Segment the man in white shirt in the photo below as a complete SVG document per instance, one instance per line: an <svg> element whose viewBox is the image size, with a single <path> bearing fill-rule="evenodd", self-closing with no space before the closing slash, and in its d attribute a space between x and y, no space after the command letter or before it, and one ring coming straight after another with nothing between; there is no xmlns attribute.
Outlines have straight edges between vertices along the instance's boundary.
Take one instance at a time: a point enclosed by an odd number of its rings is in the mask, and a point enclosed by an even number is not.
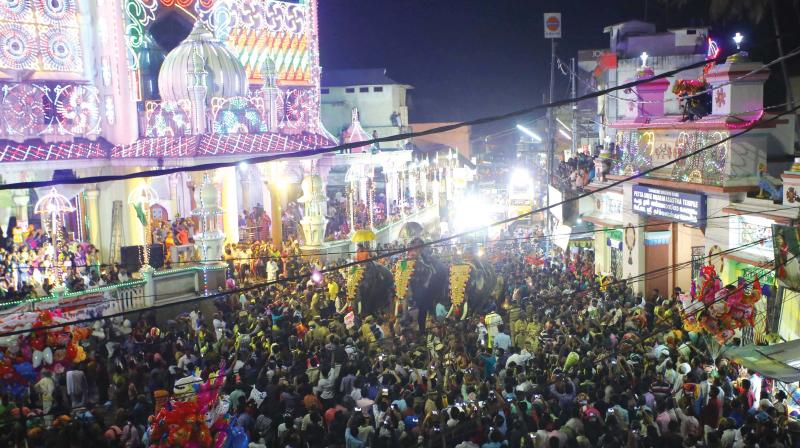
<svg viewBox="0 0 800 448"><path fill-rule="evenodd" d="M497 333L493 336L493 347L503 349L506 353L511 346L511 339L509 335L504 332L504 327L501 323L498 327Z"/></svg>
<svg viewBox="0 0 800 448"><path fill-rule="evenodd" d="M526 349L522 349L522 351L517 353L510 355L506 362L506 368L513 362L518 366L524 366L527 361L531 358L531 354Z"/></svg>
<svg viewBox="0 0 800 448"><path fill-rule="evenodd" d="M276 280L277 275L279 268L277 262L272 258L270 258L266 265L267 275L267 281L272 282Z"/></svg>

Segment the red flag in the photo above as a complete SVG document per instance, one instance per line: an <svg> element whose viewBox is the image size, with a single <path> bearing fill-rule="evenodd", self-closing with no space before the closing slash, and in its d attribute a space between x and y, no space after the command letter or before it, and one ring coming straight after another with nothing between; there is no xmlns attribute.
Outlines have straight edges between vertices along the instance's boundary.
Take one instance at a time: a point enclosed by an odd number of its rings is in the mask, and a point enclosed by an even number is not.
<svg viewBox="0 0 800 448"><path fill-rule="evenodd" d="M604 52L597 58L597 65L593 72L594 77L598 77L605 71L617 67L617 54L612 52Z"/></svg>

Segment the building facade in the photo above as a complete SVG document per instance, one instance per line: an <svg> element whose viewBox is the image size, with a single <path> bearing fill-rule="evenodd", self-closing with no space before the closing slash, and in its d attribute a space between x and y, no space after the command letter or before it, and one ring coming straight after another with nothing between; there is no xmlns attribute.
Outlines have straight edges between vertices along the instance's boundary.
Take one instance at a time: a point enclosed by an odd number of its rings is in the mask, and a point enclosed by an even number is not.
<svg viewBox="0 0 800 448"><path fill-rule="evenodd" d="M340 141L326 130L320 119L320 81L317 0L62 0L58 2L36 2L25 0L0 8L0 157L2 182L39 181L61 176L78 177L128 174L148 169L186 166L206 162L236 162L251 156L292 153L334 146ZM324 184L334 165L367 165L377 163L367 153L359 152L344 159L335 154L250 166L246 164L197 173L178 172L167 176L57 188L75 207L75 212L66 219L71 236L99 247L105 262L118 258L120 246L143 245L148 241L135 209L135 195L146 189L150 216L165 219L190 216L198 206L198 192L206 174L220 191L224 230L228 242L239 241L240 211L261 207L272 215L272 240L281 241L281 216L288 201L298 196L304 178L318 176ZM4 232L11 216L23 225L37 220L32 207L47 190L11 191L0 200L0 226ZM161 48L165 26L178 35L185 27L186 35L175 48ZM398 107L402 123L407 121L404 95ZM403 162L391 161L392 171L404 172ZM389 111L378 126L390 127Z"/></svg>
<svg viewBox="0 0 800 448"><path fill-rule="evenodd" d="M411 86L394 81L386 75L386 69L348 69L344 70L324 70L322 76L321 100L322 104L322 121L329 130L337 136L351 124L351 113L354 108L358 110L361 124L368 135L382 137L395 135L408 130L408 116L407 93ZM384 143L382 149L403 149L404 141Z"/></svg>

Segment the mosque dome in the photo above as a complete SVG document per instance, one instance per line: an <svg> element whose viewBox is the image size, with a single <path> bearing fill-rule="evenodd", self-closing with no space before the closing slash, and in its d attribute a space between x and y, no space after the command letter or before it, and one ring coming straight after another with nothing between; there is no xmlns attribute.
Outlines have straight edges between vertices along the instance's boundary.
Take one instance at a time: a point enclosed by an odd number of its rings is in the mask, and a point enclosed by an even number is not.
<svg viewBox="0 0 800 448"><path fill-rule="evenodd" d="M169 53L161 66L158 78L158 86L162 100L176 101L191 98L191 89L195 84L195 79L203 79L207 87L206 102L215 97L226 97L245 96L248 88L248 78L244 67L236 55L232 52L206 28L202 21L198 19L188 37Z"/></svg>

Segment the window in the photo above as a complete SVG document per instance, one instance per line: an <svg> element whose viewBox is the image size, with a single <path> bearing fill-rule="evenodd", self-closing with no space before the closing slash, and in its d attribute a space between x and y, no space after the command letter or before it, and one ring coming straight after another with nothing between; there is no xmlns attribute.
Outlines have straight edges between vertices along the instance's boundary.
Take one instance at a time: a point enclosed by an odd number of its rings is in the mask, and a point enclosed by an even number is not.
<svg viewBox="0 0 800 448"><path fill-rule="evenodd" d="M367 87L360 87L359 90L360 93L365 93L369 92L369 88Z"/></svg>
<svg viewBox="0 0 800 448"><path fill-rule="evenodd" d="M610 273L617 279L622 279L623 272L623 251L614 247L610 247Z"/></svg>
<svg viewBox="0 0 800 448"><path fill-rule="evenodd" d="M346 88L345 91L347 93L354 93L355 91L355 89L351 87L350 88Z"/></svg>
<svg viewBox="0 0 800 448"><path fill-rule="evenodd" d="M379 87L373 87L373 92L383 92L383 87L381 86Z"/></svg>
<svg viewBox="0 0 800 448"><path fill-rule="evenodd" d="M329 88L322 88L321 90L321 94L329 94L330 92Z"/></svg>
<svg viewBox="0 0 800 448"><path fill-rule="evenodd" d="M703 260L705 257L705 246L694 246L691 248L692 266L691 278L694 279L698 278L703 267Z"/></svg>

